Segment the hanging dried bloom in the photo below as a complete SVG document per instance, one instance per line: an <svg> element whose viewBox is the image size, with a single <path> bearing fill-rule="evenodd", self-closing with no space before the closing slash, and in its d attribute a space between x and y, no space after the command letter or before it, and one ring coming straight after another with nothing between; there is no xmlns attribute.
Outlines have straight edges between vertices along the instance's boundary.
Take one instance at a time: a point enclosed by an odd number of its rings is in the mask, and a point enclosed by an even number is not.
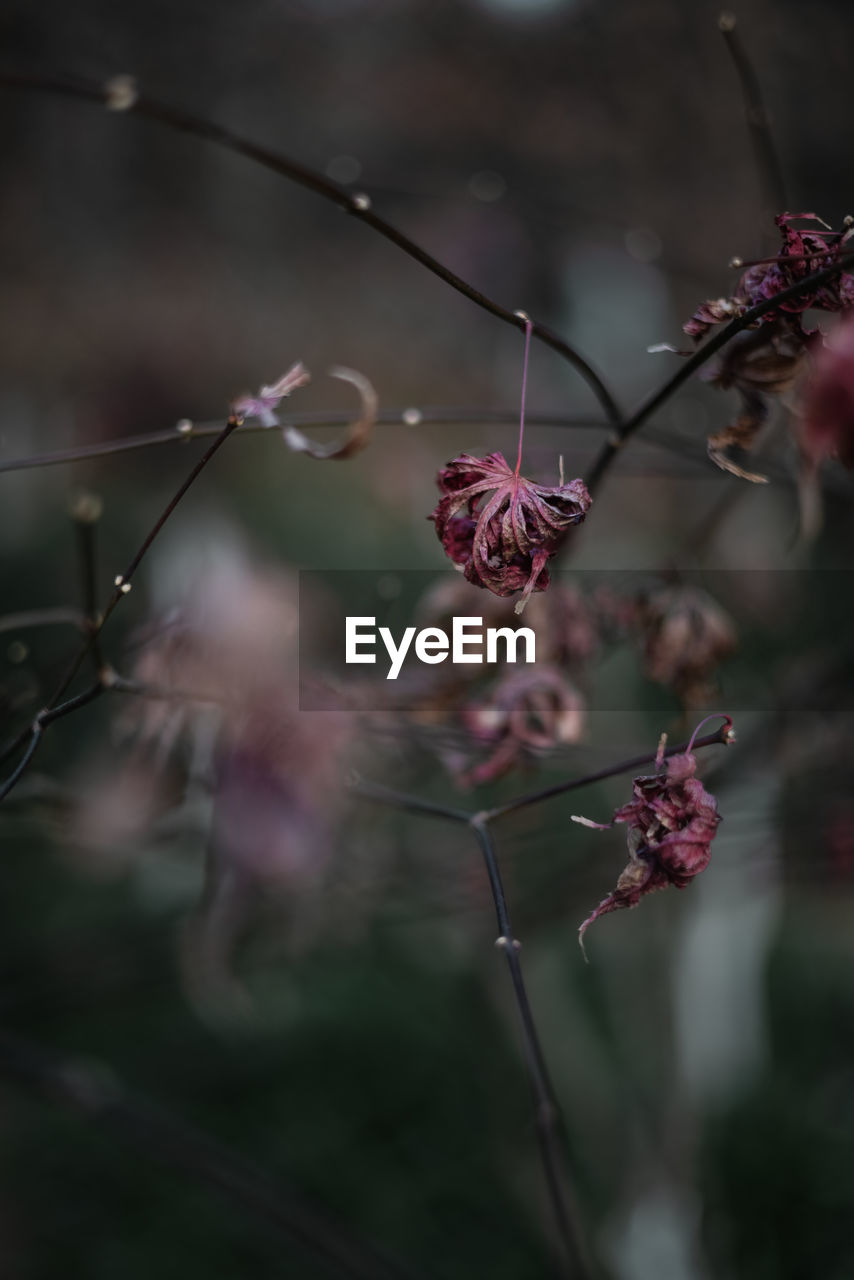
<svg viewBox="0 0 854 1280"><path fill-rule="evenodd" d="M775 222L781 233L783 243L779 256L750 264L741 277L731 298L708 299L682 328L695 342L700 340L716 325L741 316L752 307L776 296L784 290L834 264L842 256L852 235L852 228L841 234L828 229L798 230L791 223L809 220L825 225L815 213L792 214L787 212L776 216ZM757 323L761 325L771 323L783 313L793 318L797 330L806 337L799 317L809 308L833 312L841 311L854 304L854 274L842 271L838 276L781 303L779 308L765 313Z"/></svg>
<svg viewBox="0 0 854 1280"><path fill-rule="evenodd" d="M708 439L709 457L723 470L754 483L767 483L766 477L746 469L733 459L730 450L749 453L755 444L761 429L769 417L771 398L781 396L792 388L803 366L811 339L804 334L798 321L781 316L776 320L754 331L741 333L734 338L708 380L722 389L734 389L739 393L740 401L738 415L723 429Z"/></svg>
<svg viewBox="0 0 854 1280"><path fill-rule="evenodd" d="M541 666L529 671L514 673L499 680L485 700L463 708L463 721L477 744L490 747L490 753L486 759L462 775L463 785L486 783L501 777L529 753L547 751L579 741L585 728L585 703L579 691L555 667Z"/></svg>
<svg viewBox="0 0 854 1280"><path fill-rule="evenodd" d="M277 382L269 386L262 386L256 396L242 395L234 400L231 405L233 414L242 419L253 417L258 419L265 427L275 427L279 421L275 412L281 400L310 380L310 376L300 361L291 367Z"/></svg>
<svg viewBox="0 0 854 1280"><path fill-rule="evenodd" d="M735 650L736 630L732 620L709 594L693 586L674 586L651 592L639 601L636 621L643 646L645 675L651 680L673 688L687 706L695 705L706 700L710 691L709 682L717 666Z"/></svg>
<svg viewBox="0 0 854 1280"><path fill-rule="evenodd" d="M662 772L664 738L659 748L655 775L635 777L633 784L634 799L615 811L611 824L601 824L573 815L573 821L599 829L606 829L615 824L626 824L629 861L619 878L616 887L583 922L579 930L579 940L583 948L584 933L596 919L613 911L636 906L644 895L671 885L682 890L709 864L711 843L720 821L715 800L695 776L697 762L691 748L704 721L696 728L685 753L671 756ZM723 716L727 723L725 741L734 741L731 717Z"/></svg>
<svg viewBox="0 0 854 1280"><path fill-rule="evenodd" d="M446 553L456 565L461 565L467 580L500 596L523 592L515 612L521 612L532 591L546 590L549 580L547 562L556 552L567 529L583 520L592 502L582 479L550 488L532 483L510 468L500 451L481 458L461 454L438 473L437 481L442 497L431 516Z"/></svg>

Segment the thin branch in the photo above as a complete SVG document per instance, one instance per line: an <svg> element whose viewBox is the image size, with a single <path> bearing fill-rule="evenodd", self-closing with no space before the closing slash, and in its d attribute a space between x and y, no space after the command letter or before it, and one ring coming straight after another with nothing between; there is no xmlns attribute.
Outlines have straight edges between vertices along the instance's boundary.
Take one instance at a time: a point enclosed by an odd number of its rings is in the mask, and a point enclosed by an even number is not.
<svg viewBox="0 0 854 1280"><path fill-rule="evenodd" d="M102 508L101 500L90 494L81 494L73 504L71 514L75 525L81 586L82 601L87 631L91 633L97 626L97 570L96 527ZM91 653L96 672L100 672L104 663L97 637L93 637Z"/></svg>
<svg viewBox="0 0 854 1280"><path fill-rule="evenodd" d="M1 752L0 759L4 759L26 743L26 749L23 757L13 772L0 787L0 803L11 792L29 765L48 725L94 700L104 692L104 685L100 681L80 694L58 705L43 709L29 726Z"/></svg>
<svg viewBox="0 0 854 1280"><path fill-rule="evenodd" d="M353 794L368 800L373 800L390 807L441 818L463 824L468 824L472 818L471 812L457 809L394 790L381 785L354 778L349 786Z"/></svg>
<svg viewBox="0 0 854 1280"><path fill-rule="evenodd" d="M590 1277L592 1273L579 1228L574 1202L567 1190L568 1176L562 1147L560 1114L524 981L519 955L520 943L514 936L496 854L485 818L477 814L470 823L482 853L493 899L500 936L496 943L506 957L522 1028L522 1040L526 1069L534 1106L534 1114L542 1164L553 1214L565 1256L561 1274L568 1277Z"/></svg>
<svg viewBox="0 0 854 1280"><path fill-rule="evenodd" d="M186 444L193 440L214 437L223 430L224 421L214 423L190 424L94 444L87 444L30 456L0 460L0 473L32 469L89 460L161 445ZM468 424L509 425L518 424L518 410L487 409L476 407L454 407L434 406L422 408L410 407L386 410L377 414L376 425L415 427L419 426ZM527 413L526 418L529 425L570 429L608 429L607 422L555 413ZM353 415L320 410L287 414L286 426L340 427L349 423ZM276 429L254 422L245 422L240 428L240 437L252 434L268 434Z"/></svg>
<svg viewBox="0 0 854 1280"><path fill-rule="evenodd" d="M213 442L194 466L149 532L125 570L116 577L114 591L98 621L68 670L49 705L53 705L66 691L106 623L120 601L130 591L133 578L142 560L169 518L194 482L228 438L241 424L241 419L231 416Z"/></svg>
<svg viewBox="0 0 854 1280"><path fill-rule="evenodd" d="M97 684L85 693L60 704L60 700L69 688L87 656L95 647L105 624L122 598L130 591L133 577L147 552L167 521L191 486L232 433L241 425L241 418L232 416L188 475L149 532L123 573L116 577L113 594L94 626L89 627L87 636L47 706L36 718L31 728L22 732L0 755L1 760L16 750L31 737L24 758L11 776L0 788L0 802L8 795L25 771L35 751L43 731L52 721L92 700L106 690L111 673L104 669Z"/></svg>
<svg viewBox="0 0 854 1280"><path fill-rule="evenodd" d="M486 820L493 821L505 815L622 773L631 772L646 765L655 763L657 753L653 752L631 758L586 775L533 792L528 793L506 803L484 811L482 817ZM731 745L735 739L730 725L723 725L720 729L694 741L693 751L712 745ZM664 751L664 758L684 753L688 745L687 741Z"/></svg>
<svg viewBox="0 0 854 1280"><path fill-rule="evenodd" d="M372 210L370 200L365 194L352 192L296 161L247 139L222 126L139 94L132 94L123 109L128 113L156 121L175 131L208 141L232 153L240 155L315 193L369 226L455 290L484 310L521 331L525 331L528 319L496 302L465 281ZM53 93L74 99L111 105L111 86L75 77L10 71L0 71L0 85L21 90ZM585 358L568 343L545 325L532 320L532 334L567 360L586 381L612 424L618 427L622 420L620 409L599 375Z"/></svg>
<svg viewBox="0 0 854 1280"><path fill-rule="evenodd" d="M675 392L686 381L737 334L750 326L768 312L778 308L782 303L814 289L854 265L854 254L849 253L830 266L820 271L812 273L751 308L706 341L704 345L685 360L664 385L651 395L631 414L622 427L608 439L594 463L586 482L591 492L598 488L605 474L626 442Z"/></svg>
<svg viewBox="0 0 854 1280"><path fill-rule="evenodd" d="M17 612L0 616L0 633L24 630L35 627L58 625L70 625L79 631L86 631L86 618L79 610L68 607L54 607Z"/></svg>
<svg viewBox="0 0 854 1280"><path fill-rule="evenodd" d="M758 77L738 32L735 14L724 12L720 16L718 25L739 80L744 103L745 115L754 155L765 213L777 214L789 208L785 181L771 126L770 114L766 107Z"/></svg>
<svg viewBox="0 0 854 1280"><path fill-rule="evenodd" d="M128 1091L109 1068L50 1053L17 1035L0 1032L0 1072L23 1087L83 1115L107 1133L158 1162L215 1191L230 1205L236 1205L255 1219L264 1222L292 1246L296 1244L310 1256L322 1261L330 1275L356 1280L413 1280L411 1271L362 1240L324 1212L255 1167L248 1159L149 1101Z"/></svg>

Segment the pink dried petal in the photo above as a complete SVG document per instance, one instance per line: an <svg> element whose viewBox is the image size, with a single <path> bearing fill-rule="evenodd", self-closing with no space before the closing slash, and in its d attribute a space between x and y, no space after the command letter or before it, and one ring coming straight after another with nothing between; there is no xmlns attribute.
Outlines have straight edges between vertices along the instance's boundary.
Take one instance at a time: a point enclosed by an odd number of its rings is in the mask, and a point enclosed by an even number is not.
<svg viewBox="0 0 854 1280"><path fill-rule="evenodd" d="M616 910L637 906L644 895L670 885L681 890L706 868L710 859L710 846L720 821L715 800L695 777L696 759L690 749L697 734L696 729L688 750L669 759L664 773L636 777L633 782L633 799L615 811L612 823L627 825L628 863L618 880L616 887L583 922L579 931L579 940L583 948L583 936L590 924L601 916ZM573 818L587 825L598 826L588 820Z"/></svg>
<svg viewBox="0 0 854 1280"><path fill-rule="evenodd" d="M463 453L439 472L437 482L442 495L431 517L447 554L455 563L463 565L466 579L503 597L523 592L515 610L520 613L532 591L544 591L549 583L547 561L556 553L567 529L582 521L592 501L581 479L554 487L539 486L512 471L501 453L493 453L481 459Z"/></svg>
<svg viewBox="0 0 854 1280"><path fill-rule="evenodd" d="M306 384L310 379L310 375L300 361L291 367L278 381L271 385L262 387L256 396L245 394L235 399L231 406L233 414L243 419L252 417L256 418L266 427L272 427L279 424L275 411L281 400L294 390Z"/></svg>

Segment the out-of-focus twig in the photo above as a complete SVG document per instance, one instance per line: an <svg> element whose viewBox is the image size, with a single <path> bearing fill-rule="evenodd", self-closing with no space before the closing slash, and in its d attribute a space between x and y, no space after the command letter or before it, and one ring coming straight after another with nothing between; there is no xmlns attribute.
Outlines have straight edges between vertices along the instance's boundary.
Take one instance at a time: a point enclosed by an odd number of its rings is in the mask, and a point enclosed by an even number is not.
<svg viewBox="0 0 854 1280"><path fill-rule="evenodd" d="M416 1280L411 1271L372 1246L297 1193L255 1167L248 1159L125 1087L112 1070L99 1063L54 1055L16 1034L0 1032L0 1073L20 1086L79 1113L112 1136L145 1153L148 1157L214 1190L231 1205L236 1205L325 1267L329 1275L352 1280Z"/></svg>
<svg viewBox="0 0 854 1280"><path fill-rule="evenodd" d="M483 857L494 905L499 932L496 947L505 953L522 1030L522 1041L526 1071L531 1092L542 1167L556 1228L562 1245L561 1274L579 1280L589 1280L593 1273L580 1226L573 1186L562 1147L560 1112L524 980L519 953L521 944L514 935L494 844L485 815L475 815L470 823Z"/></svg>
<svg viewBox="0 0 854 1280"><path fill-rule="evenodd" d="M289 157L253 142L216 123L163 103L133 90L129 90L120 107L115 103L114 87L77 77L0 69L0 85L15 89L55 94L96 103L159 122L171 129L212 143L230 152L241 155L320 196L367 225L452 288L495 317L524 332L529 319L524 314L504 307L461 278L372 209L370 199L365 193L354 193ZM616 426L622 421L622 414L607 386L589 362L570 344L542 323L532 320L532 335L568 361L588 384L612 424Z"/></svg>
<svg viewBox="0 0 854 1280"><path fill-rule="evenodd" d="M786 185L771 125L771 116L765 104L758 76L739 34L736 17L732 12L726 11L720 15L718 25L739 79L744 102L745 116L754 155L763 209L763 224L770 222L770 216L781 213L788 208Z"/></svg>
<svg viewBox="0 0 854 1280"><path fill-rule="evenodd" d="M0 802L13 789L31 761L45 728L56 719L99 696L108 688L111 672L102 669L98 682L84 694L62 703L61 699L71 685L89 653L95 648L104 626L118 604L130 591L133 577L147 552L165 524L191 486L232 433L241 425L242 419L232 416L187 476L152 527L123 573L116 577L113 592L105 608L93 625L87 627L87 635L47 706L36 717L29 729L25 730L0 755L0 760L27 743L23 758L10 776L0 787Z"/></svg>

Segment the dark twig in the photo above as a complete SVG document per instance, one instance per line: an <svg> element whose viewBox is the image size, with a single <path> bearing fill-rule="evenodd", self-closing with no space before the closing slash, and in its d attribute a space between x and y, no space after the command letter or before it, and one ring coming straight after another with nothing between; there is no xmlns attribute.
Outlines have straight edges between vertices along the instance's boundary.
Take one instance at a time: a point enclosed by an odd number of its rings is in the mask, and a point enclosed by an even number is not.
<svg viewBox="0 0 854 1280"><path fill-rule="evenodd" d="M100 500L92 494L80 494L72 506L71 514L75 525L80 572L82 600L86 629L91 635L98 626L97 609L97 571L96 528L102 507ZM100 672L104 665L103 659L97 637L93 635L91 652L96 672Z"/></svg>
<svg viewBox="0 0 854 1280"><path fill-rule="evenodd" d="M591 492L598 488L605 474L626 442L675 392L686 381L737 334L750 326L768 312L778 308L783 302L815 289L854 264L854 254L850 253L840 257L835 263L820 271L812 273L751 308L706 341L703 346L683 361L667 382L644 401L628 418L621 429L613 434L606 442L595 461L586 482Z"/></svg>
<svg viewBox="0 0 854 1280"><path fill-rule="evenodd" d="M90 703L104 692L104 685L100 681L88 689L63 703L43 710L37 715L32 724L20 734L0 755L0 759L4 759L22 746L27 743L24 755L13 772L0 787L0 802L11 792L29 765L48 725Z"/></svg>
<svg viewBox="0 0 854 1280"><path fill-rule="evenodd" d="M789 208L785 181L771 126L771 118L764 101L758 77L739 35L736 17L730 11L720 14L718 25L739 79L744 102L745 116L754 153L764 215L763 222L769 221L769 216Z"/></svg>
<svg viewBox="0 0 854 1280"><path fill-rule="evenodd" d="M106 607L94 625L89 628L87 636L46 708L36 718L31 728L22 732L0 755L0 759L5 758L30 739L25 755L13 773L0 788L0 802L12 790L26 769L35 751L44 729L54 720L103 693L107 687L111 673L104 669L97 684L85 693L60 705L60 700L70 686L87 656L94 648L104 626L121 599L129 592L133 577L145 555L170 516L196 479L228 438L241 424L241 418L231 417L201 458L196 463L148 534L123 573L116 577L114 590Z"/></svg>
<svg viewBox="0 0 854 1280"><path fill-rule="evenodd" d="M77 608L56 607L23 611L0 616L0 633L25 630L32 627L59 625L70 625L80 631L86 631L86 618Z"/></svg>
<svg viewBox="0 0 854 1280"><path fill-rule="evenodd" d="M353 793L365 799L376 801L390 807L442 818L459 823L468 824L472 816L470 812L428 801L373 783L354 778L349 786Z"/></svg>
<svg viewBox="0 0 854 1280"><path fill-rule="evenodd" d="M173 428L23 457L0 460L0 473L54 466L105 457L155 446L185 444L193 440L214 437L222 431L224 422L191 424L186 428ZM411 428L419 426L469 424L518 425L518 408L505 410L476 407L430 406L423 409L412 407L382 411L377 415L376 424L380 426L405 426ZM563 414L542 412L526 414L529 425L570 429L608 429L608 423ZM287 414L287 426L336 427L349 424L353 415L320 410ZM271 428L254 422L245 422L241 429L241 436L270 433Z"/></svg>
<svg viewBox="0 0 854 1280"><path fill-rule="evenodd" d="M20 1085L86 1116L108 1134L130 1145L155 1161L200 1182L269 1227L283 1240L323 1263L329 1275L350 1280L413 1280L411 1271L362 1240L317 1207L256 1168L249 1160L154 1104L128 1091L110 1069L88 1062L55 1056L17 1035L0 1032L0 1072ZM291 1259L284 1268L291 1275Z"/></svg>
<svg viewBox="0 0 854 1280"><path fill-rule="evenodd" d="M369 198L362 193L354 193L294 160L240 136L224 127L134 92L123 106L124 112L159 122L171 129L212 143L232 153L241 155L318 195L369 226L455 290L492 315L524 332L529 319L524 314L506 308L473 287L372 210ZM0 84L10 88L58 94L80 100L111 105L111 86L69 76L60 76L0 70ZM532 321L532 334L568 361L588 384L613 425L618 426L623 419L619 408L599 375L579 352L545 325Z"/></svg>
<svg viewBox="0 0 854 1280"><path fill-rule="evenodd" d="M533 792L528 793L506 803L484 811L483 818L493 821L505 815L622 773L633 772L637 769L656 761L656 753L652 752L629 759L595 772ZM725 725L715 732L696 739L693 750L712 745L730 745L736 740L730 725ZM688 741L679 745L668 748L664 754L665 758L686 752Z"/></svg>
<svg viewBox="0 0 854 1280"><path fill-rule="evenodd" d="M482 853L493 899L499 931L496 946L505 953L521 1023L524 1058L534 1106L534 1114L542 1164L553 1214L565 1257L561 1275L576 1277L590 1277L592 1273L579 1229L574 1201L567 1189L569 1182L562 1148L560 1114L524 981L519 955L520 943L514 936L497 858L485 816L475 814L470 823Z"/></svg>

